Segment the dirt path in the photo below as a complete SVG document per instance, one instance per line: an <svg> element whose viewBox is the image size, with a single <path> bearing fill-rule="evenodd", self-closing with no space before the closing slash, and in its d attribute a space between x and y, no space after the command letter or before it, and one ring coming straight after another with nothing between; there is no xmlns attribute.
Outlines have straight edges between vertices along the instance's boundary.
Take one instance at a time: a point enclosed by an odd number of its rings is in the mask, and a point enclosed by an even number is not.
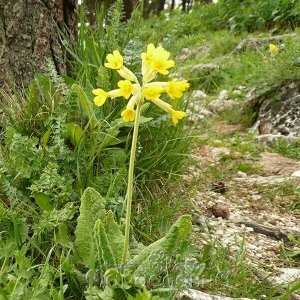
<svg viewBox="0 0 300 300"><path fill-rule="evenodd" d="M279 154L266 151L260 152L255 156L240 152L231 147L204 145L195 147L193 152L195 159L194 165L190 167L189 175L185 176L187 188L192 196L194 215L194 223L196 227L195 242L200 245L204 245L208 240L216 239L226 246L234 253L244 244L247 261L265 272L270 274L291 263L282 249L295 246L288 240L288 235L292 232L300 235L300 209L295 209L295 205L300 207L300 178L298 172L300 168L300 162L283 156ZM222 123L214 125L216 130L222 135L226 145L226 139L232 139L237 133L240 139L241 134L238 127ZM240 171L235 166L243 166L244 171Z"/></svg>

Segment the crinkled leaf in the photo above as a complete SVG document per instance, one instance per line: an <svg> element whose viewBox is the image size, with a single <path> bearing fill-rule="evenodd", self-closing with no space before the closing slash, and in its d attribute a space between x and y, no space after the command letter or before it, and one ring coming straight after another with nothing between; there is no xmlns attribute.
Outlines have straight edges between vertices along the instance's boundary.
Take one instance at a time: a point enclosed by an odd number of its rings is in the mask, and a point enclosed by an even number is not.
<svg viewBox="0 0 300 300"><path fill-rule="evenodd" d="M97 220L95 224L94 231L94 235L97 248L98 256L99 260L103 260L104 266L107 270L107 268L111 268L116 266L116 263L114 258L114 254L110 244L110 242L105 230L103 222L101 220Z"/></svg>
<svg viewBox="0 0 300 300"><path fill-rule="evenodd" d="M121 264L122 260L123 249L124 241L124 237L121 231L119 226L114 219L114 215L112 211L108 211L103 221L98 219L95 224L94 231L94 235L96 242L98 252L98 256L100 260L104 263L105 268L117 267Z"/></svg>
<svg viewBox="0 0 300 300"><path fill-rule="evenodd" d="M169 231L164 237L153 243L141 251L139 254L129 261L127 267L134 272L138 269L146 271L148 267L149 263L148 259L153 253L157 252L161 253L166 256L170 256L175 253L179 246L187 237L191 231L192 227L191 216L185 215L179 218L176 222L170 229Z"/></svg>
<svg viewBox="0 0 300 300"><path fill-rule="evenodd" d="M93 229L95 224L96 220L105 218L105 200L95 189L91 188L87 188L83 194L81 198L80 214L75 232L76 239L75 244L76 249L79 255L87 267L92 268L95 262L95 245Z"/></svg>

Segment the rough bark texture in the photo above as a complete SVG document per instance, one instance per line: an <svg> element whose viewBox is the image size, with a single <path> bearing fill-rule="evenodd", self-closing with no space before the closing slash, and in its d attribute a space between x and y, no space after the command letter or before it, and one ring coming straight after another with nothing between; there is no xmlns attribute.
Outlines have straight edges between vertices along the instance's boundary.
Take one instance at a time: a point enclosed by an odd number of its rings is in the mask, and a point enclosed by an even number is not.
<svg viewBox="0 0 300 300"><path fill-rule="evenodd" d="M76 0L0 0L0 88L6 87L7 83L12 82L19 86L27 86L30 81L36 72L41 72L47 59L51 59L54 63L59 74L64 74L66 71L66 55L65 50L60 40L58 32L58 28L64 30L65 25L69 27L69 32L74 33L77 27L75 15Z"/></svg>

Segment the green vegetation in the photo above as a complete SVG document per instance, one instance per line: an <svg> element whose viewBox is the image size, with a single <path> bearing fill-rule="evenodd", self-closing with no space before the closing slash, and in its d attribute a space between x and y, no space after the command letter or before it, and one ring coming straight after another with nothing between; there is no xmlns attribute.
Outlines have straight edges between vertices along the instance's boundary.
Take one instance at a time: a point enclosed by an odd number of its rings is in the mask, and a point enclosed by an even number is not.
<svg viewBox="0 0 300 300"><path fill-rule="evenodd" d="M122 22L122 1L116 1L106 17L101 9L96 13L96 25L87 25L84 5L79 8L80 25L76 44L66 42L70 60L71 74L60 77L50 61L44 74L36 74L28 89L9 94L0 90L1 108L5 116L1 120L0 171L0 300L55 299L106 299L174 299L177 292L192 287L236 297L255 297L259 299L286 299L297 286L275 288L257 274L257 270L246 261L244 245L233 255L229 249L213 240L207 240L205 246L197 247L192 243L194 235L190 214L192 209L190 197L196 190L207 190L207 183L229 179L238 172L257 174L262 170L252 163L266 147L257 143L252 135L242 131L256 118L250 110L242 116L238 109L251 88L256 87L261 95L286 83L300 80L299 64L300 54L299 32L300 3L292 0L242 1L222 0L218 4L196 5L189 14L169 10L145 20L137 7L128 23ZM199 126L192 126L184 119L175 127L166 113L146 103L142 108L133 193L133 211L129 252L130 256L126 265L122 265L126 208L125 201L133 124L126 122L119 116L127 103L124 99L110 100L101 107L94 106L92 90L99 87L107 91L115 88L120 78L117 73L103 67L106 55L117 49L122 53L127 66L140 78L140 55L149 43L161 44L174 56L180 58L183 48L196 48L207 46L209 50L205 53L200 49L196 54L181 60L172 72L181 75L191 83L191 89L200 89L208 94L207 104L224 88L239 101L237 107L205 121ZM181 176L194 161L189 153L192 143L198 147L205 145L230 148L230 153L221 156L219 165L204 167L201 175L184 191L184 183ZM289 199L288 207L300 208L299 189L292 185L277 185L273 190L261 190L267 200L280 193ZM269 54L269 42L245 43L245 47L237 51L238 44L250 38L257 39L267 37L274 33L297 33L274 42L280 49L276 56ZM296 159L300 158L300 143L290 145L279 142L273 147L276 151ZM225 134L212 125L224 121L241 126L239 135ZM172 105L178 110L186 110L192 100L191 93L180 100L173 100ZM194 65L212 63L218 66L209 72L202 70L190 71ZM165 80L167 76L159 75L158 80ZM235 90L239 86L244 86L240 93ZM292 256L288 249L286 256Z"/></svg>

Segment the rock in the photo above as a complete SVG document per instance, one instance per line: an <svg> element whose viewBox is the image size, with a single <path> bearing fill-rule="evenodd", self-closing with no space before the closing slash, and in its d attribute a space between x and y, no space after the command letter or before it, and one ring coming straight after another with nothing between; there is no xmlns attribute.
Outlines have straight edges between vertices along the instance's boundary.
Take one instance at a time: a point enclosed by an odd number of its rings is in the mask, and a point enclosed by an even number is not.
<svg viewBox="0 0 300 300"><path fill-rule="evenodd" d="M230 149L229 149L225 147L215 147L211 149L211 156L216 160L220 160L220 158L224 155L230 155Z"/></svg>
<svg viewBox="0 0 300 300"><path fill-rule="evenodd" d="M203 99L207 98L207 96L203 91L199 90L194 90L192 94L192 98L195 100Z"/></svg>
<svg viewBox="0 0 300 300"><path fill-rule="evenodd" d="M228 110L232 108L238 104L239 103L237 100L233 99L228 99L228 91L226 90L222 90L219 94L217 98L208 105L211 111L212 110L214 112L220 113L226 110Z"/></svg>
<svg viewBox="0 0 300 300"><path fill-rule="evenodd" d="M239 171L237 172L237 176L243 178L247 178L248 175L246 173Z"/></svg>
<svg viewBox="0 0 300 300"><path fill-rule="evenodd" d="M213 116L214 114L210 111L204 108L202 108L199 112L200 115L207 116Z"/></svg>
<svg viewBox="0 0 300 300"><path fill-rule="evenodd" d="M247 113L251 112L257 115L256 121L252 129L253 132L264 135L269 134L285 136L300 137L300 82L296 83L292 83L287 85L261 87L261 91L252 91L247 94L243 110Z"/></svg>
<svg viewBox="0 0 300 300"><path fill-rule="evenodd" d="M293 172L291 176L291 177L295 177L299 178L300 176L300 170L296 170L298 171Z"/></svg>
<svg viewBox="0 0 300 300"><path fill-rule="evenodd" d="M282 141L288 144L291 144L297 142L299 139L299 137L293 136L286 136L279 134L261 134L257 136L256 135L256 140L261 143L263 143L269 146L271 146L275 143L279 141ZM254 133L257 132L255 127L254 127L249 130ZM271 127L269 127L269 130L271 130ZM267 126L271 126L270 124Z"/></svg>
<svg viewBox="0 0 300 300"><path fill-rule="evenodd" d="M232 298L224 296L211 295L211 294L204 293L200 291L192 289L189 289L189 290L181 292L177 297L177 300L254 300L256 299L242 298Z"/></svg>
<svg viewBox="0 0 300 300"><path fill-rule="evenodd" d="M300 279L300 269L298 268L280 268L279 270L280 274L277 276L272 277L270 281L273 282L274 285L286 284Z"/></svg>
<svg viewBox="0 0 300 300"><path fill-rule="evenodd" d="M221 217L223 219L228 219L230 215L230 213L229 206L223 203L216 203L211 209L213 215L218 218L219 217Z"/></svg>
<svg viewBox="0 0 300 300"><path fill-rule="evenodd" d="M212 111L217 113L221 113L227 110L229 110L238 105L239 102L238 101L233 99L228 99L230 100L215 100L209 104L209 107Z"/></svg>
<svg viewBox="0 0 300 300"><path fill-rule="evenodd" d="M278 175L280 176L273 175L275 176L258 176L252 177L248 176L247 178L242 178L238 177L234 178L234 181L242 182L246 182L247 184L264 185L274 185L286 182L286 177L284 176Z"/></svg>
<svg viewBox="0 0 300 300"><path fill-rule="evenodd" d="M209 45L205 45L200 47L194 48L183 48L180 53L177 57L178 60L185 60L192 56L200 55L205 56L209 55L211 51L211 46Z"/></svg>
<svg viewBox="0 0 300 300"><path fill-rule="evenodd" d="M222 90L219 94L216 100L219 101L223 101L228 99L228 91L226 90Z"/></svg>
<svg viewBox="0 0 300 300"><path fill-rule="evenodd" d="M219 65L213 63L210 63L206 64L198 64L193 66L191 70L191 72L203 72L209 74L214 71L214 70L219 69Z"/></svg>

